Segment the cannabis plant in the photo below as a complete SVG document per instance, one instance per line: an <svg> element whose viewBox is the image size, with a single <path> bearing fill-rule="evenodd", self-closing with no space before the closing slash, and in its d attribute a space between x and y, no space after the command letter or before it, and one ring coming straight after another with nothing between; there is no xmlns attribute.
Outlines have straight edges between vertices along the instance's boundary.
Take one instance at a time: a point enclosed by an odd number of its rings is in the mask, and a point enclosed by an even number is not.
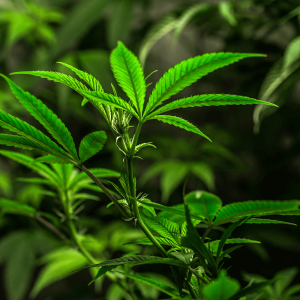
<svg viewBox="0 0 300 300"><path fill-rule="evenodd" d="M119 278L128 278L150 285L174 299L184 298L213 300L218 299L238 299L255 292L271 283L267 281L241 289L239 283L228 276L223 266L226 260L240 245L227 248L227 244L259 243L257 241L230 237L235 228L243 224L290 224L284 222L260 217L272 215L299 215L298 200L282 201L250 201L234 203L223 206L220 197L204 191L183 192L183 204L170 207L152 202L147 195L137 191L138 183L133 171L133 161L144 147L155 147L151 142L139 144L138 141L144 122L155 120L192 132L210 141L208 137L195 126L182 118L164 113L181 108L209 106L258 104L277 106L271 103L242 96L219 94L207 94L193 96L164 103L173 96L202 77L215 70L245 58L265 56L260 54L226 53L210 53L183 61L167 71L156 84L146 100L146 92L149 85L146 81L152 73L145 78L141 64L135 55L119 42L117 48L113 50L110 60L113 73L119 85L127 96L127 100L120 98L112 84L112 93L105 92L97 79L89 74L65 63L61 63L75 73L80 80L61 73L42 71L18 72L12 74L29 74L64 84L78 92L83 98L83 105L89 102L97 109L107 122L115 138L116 147L124 154L119 180L120 185L107 181L105 185L101 181L97 170L88 170L83 163L102 149L106 140L106 134L102 131L96 131L85 136L77 149L70 132L56 115L39 100L23 90L8 78L2 75L9 84L14 95L29 112L35 118L46 128L56 142L29 124L4 112L0 112L0 125L18 135L0 134L0 143L4 145L37 150L46 154L30 162L40 173L42 169L48 181L54 183L54 178L44 164L52 164L54 169L63 178L68 178L66 185L57 185L60 201L64 208L64 216L68 221L68 226L74 243L90 262L90 267L99 267L98 272L92 282L104 275L114 278L114 274L118 274ZM73 222L78 204L90 196L86 195L78 197L77 190L72 190L72 184L79 179L89 178L110 200L112 205L116 206L124 220L141 229L146 237L127 243L156 246L159 256L131 255L104 261L96 261L81 244ZM168 265L170 274L176 284L176 290L163 283L120 268L125 265L133 267L148 264L161 264ZM211 231L229 224L218 240L211 240L210 235ZM2 204L8 209L14 209L15 203L7 200L2 200ZM137 126L132 134L132 117L137 119ZM200 225L206 230L200 235L196 228ZM130 294L133 299L139 299L134 290ZM81 173L76 173L71 165L81 170ZM2 152L12 158L12 153ZM116 191L108 190L107 184ZM106 174L100 172L101 177Z"/></svg>

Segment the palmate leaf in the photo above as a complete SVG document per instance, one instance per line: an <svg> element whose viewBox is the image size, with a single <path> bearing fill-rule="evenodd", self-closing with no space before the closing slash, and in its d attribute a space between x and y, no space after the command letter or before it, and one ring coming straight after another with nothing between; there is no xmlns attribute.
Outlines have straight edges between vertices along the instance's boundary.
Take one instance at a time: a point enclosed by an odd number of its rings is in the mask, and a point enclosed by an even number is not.
<svg viewBox="0 0 300 300"><path fill-rule="evenodd" d="M249 201L234 203L225 206L220 209L213 224L213 226L224 224L230 222L234 219L241 218L248 216L262 215L275 214L283 212L288 212L297 209L299 205L299 201L295 200L283 201L266 201L263 200L259 201Z"/></svg>
<svg viewBox="0 0 300 300"><path fill-rule="evenodd" d="M146 85L142 67L136 56L130 51L120 42L118 42L118 46L112 51L110 58L111 66L115 77L117 81L132 102L139 114L139 116L142 116L144 104L145 95L146 91Z"/></svg>
<svg viewBox="0 0 300 300"><path fill-rule="evenodd" d="M169 246L174 247L178 247L178 243L168 238L160 237L155 236L155 238L160 244ZM134 244L143 245L153 245L152 241L150 239L146 238L142 238L125 244L124 245Z"/></svg>
<svg viewBox="0 0 300 300"><path fill-rule="evenodd" d="M151 118L153 116L161 114L171 110L182 108L192 107L213 106L237 105L263 104L278 107L278 106L272 103L254 99L252 98L242 96L223 94L205 94L201 95L198 95L174 101L158 109L149 115L147 118Z"/></svg>
<svg viewBox="0 0 300 300"><path fill-rule="evenodd" d="M101 84L100 83L94 76L88 73L78 69L68 64L62 62L58 62L58 63L63 65L72 70L78 77L86 82L93 90L93 91L100 92L104 92L104 91Z"/></svg>
<svg viewBox="0 0 300 300"><path fill-rule="evenodd" d="M148 227L155 231L163 237L171 240L176 243L177 243L177 237L180 232L179 226L178 224L168 220L168 219L162 217L149 215L147 216L143 213L142 216L144 222L147 226Z"/></svg>
<svg viewBox="0 0 300 300"><path fill-rule="evenodd" d="M60 181L59 180L56 174L47 166L41 163L33 163L34 159L26 155L19 153L11 151L5 150L0 150L0 154L21 164L35 171L39 174L45 178L49 179L51 182L56 184Z"/></svg>
<svg viewBox="0 0 300 300"><path fill-rule="evenodd" d="M145 255L134 255L132 256L128 256L115 259L108 260L104 262L97 264L92 265L87 268L93 267L112 266L117 266L126 264L130 264L132 266L148 264L165 264L183 267L187 266L177 259L169 258L165 258L153 256Z"/></svg>
<svg viewBox="0 0 300 300"><path fill-rule="evenodd" d="M33 149L53 154L50 147L46 147L42 144L26 137L14 135L4 134L0 134L0 144L8 146L13 146L19 148L31 150ZM74 163L71 159L66 156L65 159L69 159L70 163ZM54 156L58 152L53 151ZM64 156L60 156L57 154L58 157L62 157Z"/></svg>
<svg viewBox="0 0 300 300"><path fill-rule="evenodd" d="M169 286L163 283L153 279L141 276L142 275L135 275L122 272L118 272L118 273L123 275L136 281L138 281L155 288L156 289L164 293L173 297L175 296L179 296L179 294L176 290Z"/></svg>
<svg viewBox="0 0 300 300"><path fill-rule="evenodd" d="M37 147L34 147L58 157L63 157L67 159L72 159L70 155L68 154L56 144L48 137L34 127L23 121L7 113L0 111L0 126L18 134L24 136L24 142L26 138L33 143Z"/></svg>
<svg viewBox="0 0 300 300"><path fill-rule="evenodd" d="M80 91L81 94L89 100L92 104L97 105L97 103L101 103L107 105L115 107L120 108L129 112L134 115L138 120L139 118L135 111L127 102L120 98L109 94L97 92L87 91Z"/></svg>
<svg viewBox="0 0 300 300"><path fill-rule="evenodd" d="M80 144L79 151L80 161L81 163L85 161L100 151L103 147L106 141L107 137L104 131L98 131L90 134L89 134L83 138Z"/></svg>
<svg viewBox="0 0 300 300"><path fill-rule="evenodd" d="M222 52L218 53L211 53L189 59L178 64L173 68L169 69L157 83L151 94L145 111L145 115L151 113L151 111L165 100L169 99L172 95L176 94L210 72L238 61L244 58L265 56L261 54L225 53Z"/></svg>
<svg viewBox="0 0 300 300"><path fill-rule="evenodd" d="M7 81L10 86L12 91L15 96L20 102L29 112L32 116L40 122L48 131L72 156L76 161L78 158L76 148L72 137L69 131L60 119L44 104L39 100L29 93L24 91L10 80L10 79L2 75L3 78Z"/></svg>
<svg viewBox="0 0 300 300"><path fill-rule="evenodd" d="M210 193L209 193L202 191L195 191L186 195L185 198L186 203L189 205L190 209L193 213L201 216L205 218L208 222L208 224L211 224L215 216L219 210L222 206L222 202L219 197L216 196Z"/></svg>
<svg viewBox="0 0 300 300"><path fill-rule="evenodd" d="M181 118L173 116L164 115L160 115L158 116L154 116L150 119L156 119L165 123L181 128L187 131L189 131L200 135L211 141L210 138L209 138L204 134L195 126L187 121Z"/></svg>

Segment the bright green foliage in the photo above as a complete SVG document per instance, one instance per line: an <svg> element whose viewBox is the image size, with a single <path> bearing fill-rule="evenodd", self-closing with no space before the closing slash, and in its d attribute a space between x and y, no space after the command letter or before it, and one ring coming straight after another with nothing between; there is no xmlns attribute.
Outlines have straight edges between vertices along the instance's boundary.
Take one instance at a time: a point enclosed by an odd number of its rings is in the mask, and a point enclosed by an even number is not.
<svg viewBox="0 0 300 300"><path fill-rule="evenodd" d="M155 238L160 244L174 247L178 247L178 243L174 241L173 236L172 239L163 237L155 237ZM131 244L148 245L153 245L152 241L151 240L147 238L142 238L144 239L139 239L125 244ZM169 235L169 233L166 234Z"/></svg>
<svg viewBox="0 0 300 300"><path fill-rule="evenodd" d="M211 224L215 216L221 207L222 205L222 201L216 196L210 193L205 192L201 191L196 191L190 193L185 196L185 200L186 202L189 206L192 212L196 213L205 218L208 222L208 224Z"/></svg>
<svg viewBox="0 0 300 300"><path fill-rule="evenodd" d="M275 214L296 209L299 205L299 201L266 201L260 200L262 201L250 201L235 203L230 204L223 207L218 213L214 222L214 226L230 222L234 219L241 218L248 216L260 215Z"/></svg>
<svg viewBox="0 0 300 300"><path fill-rule="evenodd" d="M67 67L73 71L78 77L86 82L92 89L93 90L97 92L104 92L102 86L98 80L92 75L78 69L68 64L61 62L57 62Z"/></svg>
<svg viewBox="0 0 300 300"><path fill-rule="evenodd" d="M241 238L235 238L229 239L230 238L226 239L225 244L237 244L242 243L240 244L249 243L261 243L258 241L252 240ZM213 252L217 252L220 241L221 240L217 240L213 241L206 243L207 247Z"/></svg>
<svg viewBox="0 0 300 300"><path fill-rule="evenodd" d="M173 68L169 69L157 83L151 94L145 111L145 115L149 114L153 109L169 98L207 74L217 69L238 61L244 58L252 57L265 56L261 54L224 53L220 53L214 53L206 54L189 59L178 64Z"/></svg>
<svg viewBox="0 0 300 300"><path fill-rule="evenodd" d="M218 278L212 283L204 288L204 296L205 296L207 300L228 300L232 296L238 292L240 288L240 284L235 280L227 277L225 271L223 270L220 274Z"/></svg>
<svg viewBox="0 0 300 300"><path fill-rule="evenodd" d="M292 223L282 221L274 220L265 219L257 218L252 218L248 219L245 223L256 224L278 224L293 225L297 225Z"/></svg>
<svg viewBox="0 0 300 300"><path fill-rule="evenodd" d="M37 211L32 207L26 204L22 203L18 203L18 202L5 199L0 199L0 208L1 208L3 212L8 213L24 215L31 217L33 217L36 215Z"/></svg>
<svg viewBox="0 0 300 300"><path fill-rule="evenodd" d="M34 160L34 163L45 163L62 164L67 164L71 163L67 161L54 156L48 155L47 156L43 156L38 158Z"/></svg>
<svg viewBox="0 0 300 300"><path fill-rule="evenodd" d="M167 285L156 280L138 275L134 275L122 272L119 273L122 274L122 275L135 280L146 284L152 287L154 287L160 291L166 294L171 296L171 297L175 296L179 296L178 292L172 288Z"/></svg>
<svg viewBox="0 0 300 300"><path fill-rule="evenodd" d="M278 107L277 105L267 102L247 97L241 96L221 94L202 94L204 95L199 95L181 99L172 102L156 110L147 117L149 120L153 116L161 114L175 109L192 107L213 106L237 105L261 104L269 105L273 106Z"/></svg>
<svg viewBox="0 0 300 300"><path fill-rule="evenodd" d="M155 116L150 119L156 119L165 123L181 128L187 131L189 131L200 135L211 141L207 136L200 131L197 127L185 120L181 118L173 116L163 115L158 115L160 116Z"/></svg>
<svg viewBox="0 0 300 300"><path fill-rule="evenodd" d="M80 161L83 162L85 161L100 151L103 147L106 141L107 137L104 131L98 131L92 133L88 135L83 138L80 144L79 151Z"/></svg>
<svg viewBox="0 0 300 300"><path fill-rule="evenodd" d="M112 70L117 81L122 88L126 93L128 97L132 102L135 108L137 109L139 116L142 116L145 96L146 89L146 85L144 77L143 70L136 56L130 51L119 41L117 48L113 50L110 59Z"/></svg>
<svg viewBox="0 0 300 300"><path fill-rule="evenodd" d="M93 283L96 280L102 276L105 275L106 272L110 271L116 267L113 266L104 266L100 268L96 275L93 279L89 284L89 285Z"/></svg>
<svg viewBox="0 0 300 300"><path fill-rule="evenodd" d="M69 131L59 118L44 104L39 100L32 95L27 92L25 92L8 78L2 75L10 86L12 91L15 96L20 102L29 112L33 117L39 121L58 142L72 155L74 159L78 159L76 148L72 137Z"/></svg>
<svg viewBox="0 0 300 300"><path fill-rule="evenodd" d="M134 109L125 101L122 99L113 95L104 93L87 91L80 91L81 94L94 104L96 102L104 104L118 108L125 110L131 113L138 118L138 116Z"/></svg>

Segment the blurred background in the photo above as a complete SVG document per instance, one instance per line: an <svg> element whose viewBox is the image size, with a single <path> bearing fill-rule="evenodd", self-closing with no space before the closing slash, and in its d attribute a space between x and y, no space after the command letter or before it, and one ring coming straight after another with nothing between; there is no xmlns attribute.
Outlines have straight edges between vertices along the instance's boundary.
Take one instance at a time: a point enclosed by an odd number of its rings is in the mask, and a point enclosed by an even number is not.
<svg viewBox="0 0 300 300"><path fill-rule="evenodd" d="M249 200L283 200L300 199L300 0L239 0L234 1L146 0L0 0L0 73L7 75L16 71L48 70L70 74L68 69L56 62L65 62L94 75L108 92L112 92L110 84L117 86L110 70L109 55L119 39L138 56L144 68L145 75L157 70L148 80L154 84L168 69L183 60L209 52L234 52L265 53L267 57L249 58L209 74L180 93L176 98L206 93L223 93L241 95L273 102L279 105L278 109L257 106L215 107L191 108L175 111L175 115L189 120L212 139L212 143L200 137L174 127L154 121L146 123L141 134L141 142L153 142L157 149L145 148L139 153L143 160L135 160L135 170L138 181L138 191L147 193L152 201L170 205L181 203L183 180L191 172L186 191L207 190L219 196L224 204ZM123 299L118 286L105 279L103 285L89 286L90 277L88 269L70 276L70 272L61 270L60 265L64 257L63 243L34 220L23 216L1 213L0 218L0 298L4 300L28 300L32 289L39 285L35 300L63 300ZM263 244L242 247L228 264L232 265L229 274L246 286L248 273L273 278L277 272L294 267L290 285L300 282L296 267L300 267L300 227L283 225L246 225L236 231L235 236L260 240ZM16 83L39 98L59 116L70 130L77 146L84 135L96 130L106 130L108 141L103 151L88 162L87 167L102 167L120 171L122 157L115 145L115 140L101 116L91 105L81 106L81 97L70 89L60 84L30 76L19 75L11 77ZM141 251L139 246L122 246L140 235L139 231L121 220L119 214L112 207L107 209L108 199L102 195L100 202L90 201L79 214L78 226L85 232L94 236L98 240L97 249L111 257ZM39 210L51 213L57 208L56 202L41 184L17 179L36 177L28 168L0 156L0 197L30 204ZM0 79L0 109L16 116L40 128L13 96L4 80ZM158 295L140 286L143 299L157 299ZM278 217L279 220L300 224L298 217ZM171 280L170 275L161 270L165 281ZM150 274L156 270L149 267L144 271ZM46 267L49 275L40 279Z"/></svg>

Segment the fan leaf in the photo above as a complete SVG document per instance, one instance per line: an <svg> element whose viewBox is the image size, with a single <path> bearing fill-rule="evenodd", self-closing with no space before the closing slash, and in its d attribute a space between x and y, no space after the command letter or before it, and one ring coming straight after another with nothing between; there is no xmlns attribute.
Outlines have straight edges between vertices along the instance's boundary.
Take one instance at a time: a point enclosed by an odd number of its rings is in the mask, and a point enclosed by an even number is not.
<svg viewBox="0 0 300 300"><path fill-rule="evenodd" d="M87 91L80 91L81 94L89 100L92 104L97 105L97 103L102 103L111 106L119 108L127 111L134 115L138 120L139 118L135 111L127 102L120 98L109 94L97 92Z"/></svg>
<svg viewBox="0 0 300 300"><path fill-rule="evenodd" d="M225 206L220 209L213 224L213 226L224 224L238 218L242 218L247 216L264 215L280 213L286 211L286 212L297 209L299 205L299 201L295 200L285 201L266 201L262 200L260 201L249 201L233 203Z"/></svg>
<svg viewBox="0 0 300 300"><path fill-rule="evenodd" d="M98 131L90 134L89 134L83 138L80 144L79 150L79 154L81 163L85 161L100 151L103 147L106 141L107 137L104 131Z"/></svg>
<svg viewBox="0 0 300 300"><path fill-rule="evenodd" d="M202 95L198 95L174 101L158 109L149 115L147 118L151 118L153 116L161 114L175 109L192 107L213 106L237 105L263 104L278 107L278 106L272 103L247 97L234 95L222 94L204 94Z"/></svg>
<svg viewBox="0 0 300 300"><path fill-rule="evenodd" d="M28 111L28 112L44 126L52 136L54 138L70 153L75 160L79 160L78 159L76 148L72 137L69 131L59 118L44 104L39 100L29 93L23 90L8 78L2 75L9 85L12 91L15 96L19 101Z"/></svg>
<svg viewBox="0 0 300 300"><path fill-rule="evenodd" d="M145 115L149 114L153 109L169 98L193 83L202 77L213 71L248 57L254 57L265 56L261 54L225 53L221 52L219 53L210 53L183 61L167 71L157 83L151 94L145 111Z"/></svg>
<svg viewBox="0 0 300 300"><path fill-rule="evenodd" d="M158 116L154 116L150 119L156 119L165 123L181 128L187 131L189 131L198 134L211 141L210 138L209 138L204 134L195 126L187 121L181 118L173 116L164 115L160 115Z"/></svg>
<svg viewBox="0 0 300 300"><path fill-rule="evenodd" d="M120 42L118 42L118 46L113 50L110 58L111 66L115 77L118 83L122 88L130 99L137 110L140 116L142 116L145 96L146 90L146 85L142 67L136 56L130 51Z"/></svg>

